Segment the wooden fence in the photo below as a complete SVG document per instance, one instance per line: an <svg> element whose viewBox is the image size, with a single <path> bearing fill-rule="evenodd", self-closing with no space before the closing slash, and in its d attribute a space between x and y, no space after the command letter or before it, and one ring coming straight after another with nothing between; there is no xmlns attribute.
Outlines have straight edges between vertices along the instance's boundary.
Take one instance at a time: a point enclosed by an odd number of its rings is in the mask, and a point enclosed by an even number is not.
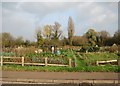
<svg viewBox="0 0 120 86"><path fill-rule="evenodd" d="M96 61L96 65L99 65L97 66L102 65L104 66L104 64L113 63L118 63L118 60L110 60L106 61Z"/></svg>
<svg viewBox="0 0 120 86"><path fill-rule="evenodd" d="M63 64L49 64L48 62L48 58L46 56L44 63L35 63L25 62L25 57L6 57L1 56L1 61L0 62L2 67L3 65L4 64L19 64L23 66L28 65L36 65L41 66L39 65L44 66L67 66L72 67L72 61L73 60L69 59L69 63L67 65ZM21 62L8 62L10 61L5 62L4 59L11 59L12 58L12 59L16 58L21 60Z"/></svg>

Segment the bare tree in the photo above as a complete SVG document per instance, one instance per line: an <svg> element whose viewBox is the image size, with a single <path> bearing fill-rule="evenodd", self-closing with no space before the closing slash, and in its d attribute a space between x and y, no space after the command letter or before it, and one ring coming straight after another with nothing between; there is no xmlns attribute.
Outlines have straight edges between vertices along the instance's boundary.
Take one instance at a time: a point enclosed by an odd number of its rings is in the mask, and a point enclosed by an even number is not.
<svg viewBox="0 0 120 86"><path fill-rule="evenodd" d="M101 45L103 46L106 39L107 40L110 36L110 34L106 31L101 31L100 34Z"/></svg>
<svg viewBox="0 0 120 86"><path fill-rule="evenodd" d="M60 37L62 33L62 31L60 29L61 25L57 22L56 21L54 26L53 24L53 28L51 25L52 31L52 38L56 40L58 40Z"/></svg>
<svg viewBox="0 0 120 86"><path fill-rule="evenodd" d="M73 45L72 44L74 33L74 23L71 17L69 17L68 24L68 35L69 45Z"/></svg>

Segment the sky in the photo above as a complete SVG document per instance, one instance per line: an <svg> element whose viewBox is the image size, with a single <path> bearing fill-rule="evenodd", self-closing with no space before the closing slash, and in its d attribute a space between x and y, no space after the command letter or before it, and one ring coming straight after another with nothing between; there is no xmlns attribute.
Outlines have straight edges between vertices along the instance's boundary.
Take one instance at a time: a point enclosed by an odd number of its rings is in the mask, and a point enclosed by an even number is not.
<svg viewBox="0 0 120 86"><path fill-rule="evenodd" d="M45 1L47 2L33 2L35 1L29 2L26 0L27 1L16 2L12 2L4 1L0 3L0 10L2 10L2 12L0 12L0 19L2 19L0 22L0 24L2 28L2 32L9 32L15 37L23 36L26 39L28 39L32 41L35 41L35 32L37 27L42 27L39 29L43 30L44 25L48 24L50 25L54 25L54 22L58 21L61 25L61 29L63 32L63 36L67 36L68 21L70 15L71 16L73 20L75 28L75 35L80 36L81 36L87 32L89 28L90 29L95 29L95 31L100 31L105 30L109 32L112 37L114 34L118 29L118 2L96 2L93 0L90 2L54 2L56 1L51 2Z"/></svg>

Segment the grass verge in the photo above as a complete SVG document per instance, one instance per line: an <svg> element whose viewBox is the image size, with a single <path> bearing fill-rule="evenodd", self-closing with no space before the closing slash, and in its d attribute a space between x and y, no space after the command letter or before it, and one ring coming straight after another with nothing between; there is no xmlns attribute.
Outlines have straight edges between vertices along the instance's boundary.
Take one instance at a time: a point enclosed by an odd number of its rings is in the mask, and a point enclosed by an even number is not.
<svg viewBox="0 0 120 86"><path fill-rule="evenodd" d="M4 65L2 68L2 70L6 70L7 72L7 70L12 71L32 71L47 72L120 72L120 66L113 66L109 65L103 66L85 66L73 67L69 68L71 67L60 67L46 66L26 66L22 67L21 65Z"/></svg>

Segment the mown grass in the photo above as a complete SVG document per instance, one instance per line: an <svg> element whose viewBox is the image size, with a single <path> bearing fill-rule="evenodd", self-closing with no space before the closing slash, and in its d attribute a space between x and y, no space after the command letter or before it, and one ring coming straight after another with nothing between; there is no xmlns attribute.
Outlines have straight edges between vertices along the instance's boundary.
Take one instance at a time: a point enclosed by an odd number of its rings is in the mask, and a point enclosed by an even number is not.
<svg viewBox="0 0 120 86"><path fill-rule="evenodd" d="M2 68L2 70L6 70L17 71L33 71L48 72L120 72L120 66L114 66L110 65L102 66L85 66L73 67L69 68L71 67L59 67L45 66L26 66L22 67L21 65L4 65Z"/></svg>

